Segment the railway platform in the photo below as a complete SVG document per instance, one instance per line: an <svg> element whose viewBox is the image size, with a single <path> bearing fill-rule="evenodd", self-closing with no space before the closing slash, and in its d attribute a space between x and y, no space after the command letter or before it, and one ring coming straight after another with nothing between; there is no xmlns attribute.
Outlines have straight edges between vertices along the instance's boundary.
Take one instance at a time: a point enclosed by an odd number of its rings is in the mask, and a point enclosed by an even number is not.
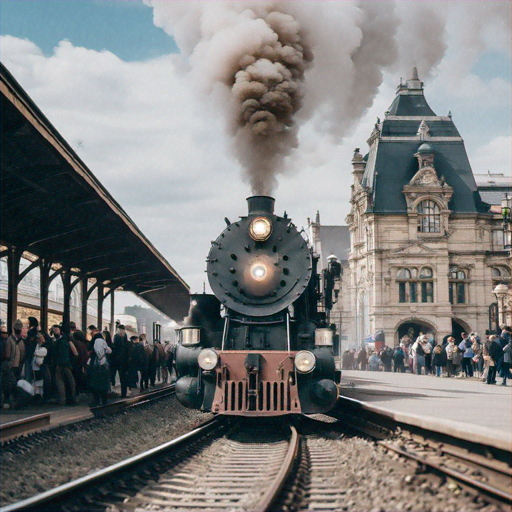
<svg viewBox="0 0 512 512"><path fill-rule="evenodd" d="M341 396L360 401L370 408L386 412L396 420L416 423L418 426L432 428L450 435L458 435L469 433L475 440L490 441L500 446L512 447L512 386L488 385L475 378L442 378L404 373L376 372L353 370L343 370L341 382Z"/></svg>
<svg viewBox="0 0 512 512"><path fill-rule="evenodd" d="M65 406L61 406L55 403L39 404L33 404L11 410L7 408L0 410L0 424L1 428L8 424L15 422L19 422L28 421L38 416L49 415L45 425L41 427L41 422L34 425L34 430L40 430L73 423L86 420L94 416L89 405L92 397L88 394L80 394L77 405ZM116 385L112 389L108 396L108 404L121 400L120 385ZM134 398L144 394L137 389L128 392L128 398ZM167 385L164 383L157 383L151 390L157 390ZM27 426L28 432L31 427Z"/></svg>

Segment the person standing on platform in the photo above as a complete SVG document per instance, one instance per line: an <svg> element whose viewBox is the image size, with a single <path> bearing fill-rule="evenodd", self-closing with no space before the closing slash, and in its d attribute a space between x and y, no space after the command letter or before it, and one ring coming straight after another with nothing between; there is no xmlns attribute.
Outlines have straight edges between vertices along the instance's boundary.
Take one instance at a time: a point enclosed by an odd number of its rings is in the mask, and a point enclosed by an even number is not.
<svg viewBox="0 0 512 512"><path fill-rule="evenodd" d="M33 375L32 364L31 364L37 344L38 325L38 320L34 317L28 317L29 324L29 328L27 334L25 342L25 359L26 361L24 375L24 379L29 382L33 382Z"/></svg>
<svg viewBox="0 0 512 512"><path fill-rule="evenodd" d="M117 326L117 331L113 339L111 355L109 359L111 378L111 385L114 386L116 385L116 377L118 370L121 378L121 365L124 349L124 343L127 338L125 327L123 324Z"/></svg>
<svg viewBox="0 0 512 512"><path fill-rule="evenodd" d="M119 329L120 339L114 339L114 346L118 351L116 360L119 373L121 388L121 398L127 398L127 389L129 387L129 371L130 369L131 345L128 339L124 326L120 324Z"/></svg>
<svg viewBox="0 0 512 512"><path fill-rule="evenodd" d="M22 322L19 318L14 324L13 329L13 333L10 338L14 341L14 352L12 360L12 370L15 376L16 382L21 379L21 372L23 365L25 357L25 341L22 334L23 326Z"/></svg>
<svg viewBox="0 0 512 512"><path fill-rule="evenodd" d="M417 339L413 346L414 358L414 362L416 369L417 376L422 374L422 370L425 366L425 354L423 340L423 336L424 335L420 334Z"/></svg>
<svg viewBox="0 0 512 512"><path fill-rule="evenodd" d="M359 366L359 370L366 371L367 367L368 359L367 353L365 347L363 346L360 351L357 357L357 362Z"/></svg>
<svg viewBox="0 0 512 512"><path fill-rule="evenodd" d="M93 400L90 406L93 407L106 404L110 381L110 373L107 358L107 354L111 353L111 350L103 338L101 333L97 331L93 339L93 349L90 361L89 360L90 369L89 367L90 378L89 385L93 395Z"/></svg>
<svg viewBox="0 0 512 512"><path fill-rule="evenodd" d="M444 367L446 367L447 361L447 356L446 352L441 345L437 345L434 347L433 354L432 362L435 369L435 373L436 377L440 377L444 374L442 372Z"/></svg>
<svg viewBox="0 0 512 512"><path fill-rule="evenodd" d="M500 345L503 350L510 341L511 339L511 328L505 325L502 329L501 335L499 338L498 342ZM502 362L503 364L503 356L497 366L497 371L502 378L503 378L504 375L503 368Z"/></svg>
<svg viewBox="0 0 512 512"><path fill-rule="evenodd" d="M348 349L344 351L342 357L342 370L347 370L351 369L349 365L350 355L349 351Z"/></svg>
<svg viewBox="0 0 512 512"><path fill-rule="evenodd" d="M11 335L10 337L6 327L2 324L1 329L1 339L2 343L1 350L1 355L2 359L1 364L1 380L2 396L1 405L3 409L4 403L8 403L10 407L13 407L14 390L16 385L16 381L14 373L12 370L12 363L14 358L15 346L15 339Z"/></svg>
<svg viewBox="0 0 512 512"><path fill-rule="evenodd" d="M394 348L395 349L393 353L394 371L396 373L405 373L405 365L404 363L405 359L405 354L401 346L399 345Z"/></svg>
<svg viewBox="0 0 512 512"><path fill-rule="evenodd" d="M27 359L27 364L31 369L33 377L34 387L36 393L39 397L44 399L45 391L49 394L50 382L48 379L49 374L44 369L44 361L48 353L47 349L44 345L46 341L43 334L40 332L36 334L36 345L30 364Z"/></svg>
<svg viewBox="0 0 512 512"><path fill-rule="evenodd" d="M133 369L140 374L140 380L138 377L135 379L139 381L139 388L141 392L147 389L147 355L144 347L140 341L139 336L133 336L131 339L133 343L132 364Z"/></svg>
<svg viewBox="0 0 512 512"><path fill-rule="evenodd" d="M145 347L148 359L148 377L149 383L153 388L155 385L157 364L158 358L158 353L153 341L154 340L148 340L146 347Z"/></svg>
<svg viewBox="0 0 512 512"><path fill-rule="evenodd" d="M391 372L392 366L392 362L393 352L391 348L386 346L385 346L380 353L379 356L381 360L384 367L384 371L387 372Z"/></svg>
<svg viewBox="0 0 512 512"><path fill-rule="evenodd" d="M369 365L370 371L380 371L380 366L382 362L377 353L373 352L369 359L368 363Z"/></svg>
<svg viewBox="0 0 512 512"><path fill-rule="evenodd" d="M73 343L63 334L59 325L53 325L52 330L56 338L54 349L55 375L55 381L59 399L59 403L62 407L67 403L72 404L76 404L75 390L76 392L75 381L72 372L72 364L71 353L74 357L78 357L78 353ZM69 393L66 398L66 390Z"/></svg>
<svg viewBox="0 0 512 512"><path fill-rule="evenodd" d="M496 384L496 377L497 367L496 362L501 360L503 357L503 350L500 345L498 336L494 335L490 335L488 342L487 347L488 356L487 356L489 364L487 378L487 384Z"/></svg>
<svg viewBox="0 0 512 512"><path fill-rule="evenodd" d="M462 353L462 370L466 377L473 377L472 357L474 357L474 353L472 349L472 344L471 339L467 337L466 333L462 333L462 340L458 347Z"/></svg>
<svg viewBox="0 0 512 512"><path fill-rule="evenodd" d="M37 332L37 343L32 362L32 366L34 373L34 381L42 381L42 403L47 403L51 394L52 384L52 380L49 361L50 361L50 354L47 346L50 342L50 338L45 336L42 332Z"/></svg>
<svg viewBox="0 0 512 512"><path fill-rule="evenodd" d="M425 334L423 338L422 345L424 351L425 363L425 375L429 375L433 373L432 368L432 352L433 344L431 343L429 335ZM433 343L433 337L432 340Z"/></svg>
<svg viewBox="0 0 512 512"><path fill-rule="evenodd" d="M446 367L447 371L447 377L451 377L454 373L454 369L453 358L457 350L455 343L455 338L451 336L447 338L447 344L445 350L447 357L447 363Z"/></svg>
<svg viewBox="0 0 512 512"><path fill-rule="evenodd" d="M503 349L502 374L503 382L502 380L502 385L506 386L506 379L510 376L511 358L511 343L510 338L508 342Z"/></svg>
<svg viewBox="0 0 512 512"><path fill-rule="evenodd" d="M77 350L78 355L73 362L73 375L75 380L76 390L76 395L87 392L87 364L89 357L89 352L87 346L87 341L84 333L80 330L74 330L72 342Z"/></svg>

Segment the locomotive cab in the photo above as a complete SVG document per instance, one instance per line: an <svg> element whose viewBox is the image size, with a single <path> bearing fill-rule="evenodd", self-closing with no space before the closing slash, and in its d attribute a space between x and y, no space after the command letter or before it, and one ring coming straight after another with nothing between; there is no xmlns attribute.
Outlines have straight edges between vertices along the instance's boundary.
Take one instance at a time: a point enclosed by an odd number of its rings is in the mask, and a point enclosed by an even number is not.
<svg viewBox="0 0 512 512"><path fill-rule="evenodd" d="M186 406L224 414L254 416L325 412L332 408L337 399L338 390L334 381L335 371L332 349L333 331L326 323L325 314L317 310L319 288L316 259L302 236L288 218L273 215L274 199L266 196L255 196L248 199L249 215L228 226L212 245L207 261L207 269L210 285L215 295L192 295L190 313L179 333L179 342L176 353L177 384L176 391L179 400Z"/></svg>

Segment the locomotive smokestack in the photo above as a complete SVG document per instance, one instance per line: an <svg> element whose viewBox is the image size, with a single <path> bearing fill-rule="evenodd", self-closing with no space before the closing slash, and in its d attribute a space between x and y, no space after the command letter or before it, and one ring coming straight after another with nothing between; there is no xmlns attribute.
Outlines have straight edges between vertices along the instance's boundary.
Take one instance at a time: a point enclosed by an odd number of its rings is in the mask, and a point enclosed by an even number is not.
<svg viewBox="0 0 512 512"><path fill-rule="evenodd" d="M247 198L248 208L248 215L273 214L274 210L275 199L271 197L267 196L252 196Z"/></svg>

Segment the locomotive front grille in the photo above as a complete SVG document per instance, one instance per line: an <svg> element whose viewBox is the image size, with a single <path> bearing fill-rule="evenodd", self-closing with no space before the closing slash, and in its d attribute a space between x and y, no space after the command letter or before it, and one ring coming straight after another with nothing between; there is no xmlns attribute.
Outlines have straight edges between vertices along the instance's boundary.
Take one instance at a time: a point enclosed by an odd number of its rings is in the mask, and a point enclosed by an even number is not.
<svg viewBox="0 0 512 512"><path fill-rule="evenodd" d="M274 415L297 413L301 412L293 364L293 354L286 352L267 351L258 353L261 357L261 368L256 372L248 372L244 366L244 361L249 351L229 351L220 353L220 364L217 370L217 382L212 411L225 414L251 416Z"/></svg>

